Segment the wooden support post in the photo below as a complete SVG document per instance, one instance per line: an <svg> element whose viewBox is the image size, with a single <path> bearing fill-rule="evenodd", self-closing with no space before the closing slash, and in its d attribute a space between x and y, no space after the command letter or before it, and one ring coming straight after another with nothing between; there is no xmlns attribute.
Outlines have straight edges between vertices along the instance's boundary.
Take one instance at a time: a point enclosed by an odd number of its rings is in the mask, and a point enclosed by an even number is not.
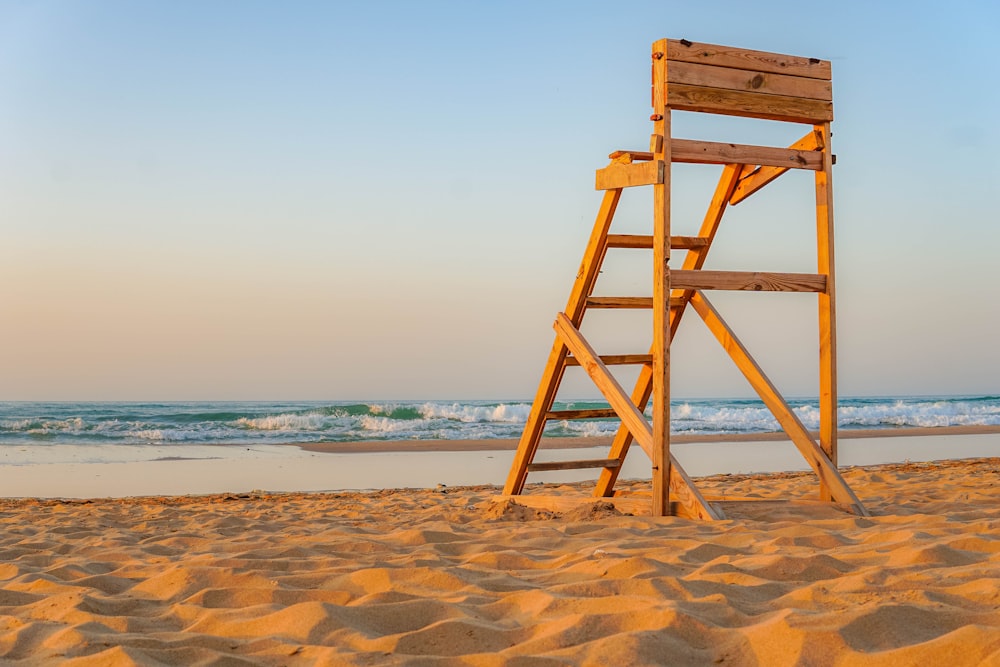
<svg viewBox="0 0 1000 667"><path fill-rule="evenodd" d="M523 432L504 489L504 494L520 494L524 486L528 466L533 460L544 429L546 414L551 408L566 367L567 349L558 336L551 350ZM579 325L586 308L586 300L594 287L606 249L607 235L621 195L621 189L606 191L567 304L566 312L575 326Z"/></svg>
<svg viewBox="0 0 1000 667"><path fill-rule="evenodd" d="M671 294L669 261L671 248L670 239L671 125L670 109L666 106L667 90L666 39L654 43L652 48L653 96L653 138L651 142L653 164L660 163L664 165L661 181L653 186L653 292L652 395L653 399L652 416L652 516L666 516L670 510L669 484L670 474L670 298Z"/></svg>
<svg viewBox="0 0 1000 667"><path fill-rule="evenodd" d="M818 272L827 276L827 289L819 294L819 382L820 446L835 467L838 465L837 384L836 351L836 321L835 298L832 173L832 155L830 145L830 122L815 126L815 132L821 133L823 149L823 168L815 173L818 265ZM827 484L821 483L820 494L822 500L832 499L832 493Z"/></svg>

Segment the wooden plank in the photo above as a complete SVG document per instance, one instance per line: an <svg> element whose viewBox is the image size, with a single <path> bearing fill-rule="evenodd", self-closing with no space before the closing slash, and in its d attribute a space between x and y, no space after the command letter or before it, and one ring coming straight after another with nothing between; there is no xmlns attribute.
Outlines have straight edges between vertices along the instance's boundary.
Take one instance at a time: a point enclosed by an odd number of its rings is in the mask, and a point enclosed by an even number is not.
<svg viewBox="0 0 1000 667"><path fill-rule="evenodd" d="M609 309L652 309L654 301L652 297L627 297L599 296L597 297L588 297L587 302L588 308ZM671 298L670 307L676 307L681 306L683 302L679 299L675 300Z"/></svg>
<svg viewBox="0 0 1000 667"><path fill-rule="evenodd" d="M861 502L847 484L827 455L810 436L807 430L720 315L700 291L696 291L690 303L772 413L778 422L822 482L830 491L830 495L835 501L857 507L857 513L863 516L869 515Z"/></svg>
<svg viewBox="0 0 1000 667"><path fill-rule="evenodd" d="M827 276L820 274L786 273L766 272L690 270L678 270L673 272L673 286L678 289L693 290L737 290L760 291L812 292L823 292L827 287Z"/></svg>
<svg viewBox="0 0 1000 667"><path fill-rule="evenodd" d="M815 173L817 238L818 272L827 276L827 290L819 295L818 313L819 317L819 377L820 447L836 468L838 461L838 439L837 408L838 402L836 352L836 314L834 260L833 200L832 183L832 155L830 149L830 124L815 127L815 131L821 133L823 145L828 148L823 151L824 161L823 169ZM820 496L825 500L832 498L832 493L826 484L821 483Z"/></svg>
<svg viewBox="0 0 1000 667"><path fill-rule="evenodd" d="M652 363L652 355L648 354L622 354L620 355L601 355L600 358L605 365L624 365L647 364ZM567 357L567 366L579 366L579 361L574 357Z"/></svg>
<svg viewBox="0 0 1000 667"><path fill-rule="evenodd" d="M606 167L596 171L595 180L595 190L605 190L655 184L659 184L663 182L664 165L662 161L652 161L632 164L620 163L613 163Z"/></svg>
<svg viewBox="0 0 1000 667"><path fill-rule="evenodd" d="M816 152L783 148L678 139L672 139L672 161L676 163L737 164L750 164L816 170L822 168L823 161L822 154Z"/></svg>
<svg viewBox="0 0 1000 667"><path fill-rule="evenodd" d="M724 168L704 217L698 236L707 240L706 245L687 254L682 265L685 270L699 270L704 263L725 211L740 173L740 168L736 165L729 165ZM631 396L631 401L641 411L646 409L652 390L652 367L645 366L641 368ZM616 432L609 455L624 459L630 449L633 438L631 432L623 425ZM605 497L611 494L617 479L618 469L601 471L594 493L597 497ZM671 339L676 332L686 308L682 306L671 311L670 322ZM674 291L672 298L680 296L686 301L694 291Z"/></svg>
<svg viewBox="0 0 1000 667"><path fill-rule="evenodd" d="M547 412L545 416L547 420L563 420L586 419L617 418L617 413L612 409L585 409L573 410L551 411ZM574 365L580 365L571 357L567 359L567 366L572 358Z"/></svg>
<svg viewBox="0 0 1000 667"><path fill-rule="evenodd" d="M620 497L600 498L572 496L536 495L497 495L492 497L493 502L504 503L510 501L523 506L535 509L540 509L560 514L605 502L613 504L618 511L624 514L631 514L637 516L650 516L650 498L636 497Z"/></svg>
<svg viewBox="0 0 1000 667"><path fill-rule="evenodd" d="M529 472L552 471L556 471L576 469L607 468L616 468L621 466L621 462L616 459L590 459L588 460L537 462L533 463L528 466Z"/></svg>
<svg viewBox="0 0 1000 667"><path fill-rule="evenodd" d="M680 84L670 84L668 91L667 106L672 109L775 120L781 121L813 124L819 122L828 122L833 120L833 108L831 102L819 101L793 97L733 91Z"/></svg>
<svg viewBox="0 0 1000 667"><path fill-rule="evenodd" d="M560 338L556 337L545 366L530 412L520 439L504 489L506 494L519 494L522 490L527 476L527 465L533 461L545 424L545 414L550 410L564 373L567 350ZM621 190L610 190L605 193L577 275L570 294L565 312L572 322L579 324L586 307L586 298L593 290L606 249L607 234L621 195Z"/></svg>
<svg viewBox="0 0 1000 667"><path fill-rule="evenodd" d="M787 168L797 168L815 170L822 168L822 156L815 152L816 148L801 140L787 148L737 144L681 139L671 139L671 161L677 163L724 164L768 165ZM636 160L652 160L653 153L616 151L611 156L627 155ZM814 138L812 131L807 137Z"/></svg>
<svg viewBox="0 0 1000 667"><path fill-rule="evenodd" d="M645 151L631 151L617 150L609 154L609 159L614 160L626 160L630 162L635 161L648 161L653 159L654 153ZM662 144L662 142L657 142L658 144Z"/></svg>
<svg viewBox="0 0 1000 667"><path fill-rule="evenodd" d="M632 249L651 249L653 245L653 235L628 235L608 234L607 248ZM709 244L707 239L695 236L670 236L671 249L679 249L688 250L705 247Z"/></svg>
<svg viewBox="0 0 1000 667"><path fill-rule="evenodd" d="M560 313L557 317L554 326L562 341L578 359L599 390L632 434L635 440L653 460L654 436L649 424L587 342L564 314ZM667 483L679 502L701 519L712 520L721 518L722 514L706 502L696 487L672 455L667 469L670 475ZM656 504L656 489L653 490L653 516L664 516L670 506L662 507ZM622 458L613 456L617 461Z"/></svg>
<svg viewBox="0 0 1000 667"><path fill-rule="evenodd" d="M830 80L832 69L829 61L812 58L765 52L711 44L692 42L685 40L666 40L665 54L668 61L687 62L780 74Z"/></svg>
<svg viewBox="0 0 1000 667"><path fill-rule="evenodd" d="M667 69L668 84L685 84L738 91L743 91L828 101L832 101L832 84L830 80L788 75L749 69L742 69L676 61L668 62Z"/></svg>
<svg viewBox="0 0 1000 667"><path fill-rule="evenodd" d="M761 166L755 169L749 165L746 173L741 175L739 182L730 199L729 204L734 205L739 203L788 171L786 167ZM810 132L789 147L796 150L811 151L822 150L825 144L820 133L814 130Z"/></svg>

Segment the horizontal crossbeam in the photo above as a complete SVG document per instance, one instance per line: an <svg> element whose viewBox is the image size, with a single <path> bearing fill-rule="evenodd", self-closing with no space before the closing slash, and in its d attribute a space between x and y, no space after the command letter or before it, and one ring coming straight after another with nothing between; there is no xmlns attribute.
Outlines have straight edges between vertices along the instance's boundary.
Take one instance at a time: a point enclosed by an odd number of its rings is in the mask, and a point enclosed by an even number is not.
<svg viewBox="0 0 1000 667"><path fill-rule="evenodd" d="M607 248L628 249L651 249L653 245L653 235L624 235L608 234ZM677 249L688 250L708 247L709 239L695 236L670 236L671 249Z"/></svg>
<svg viewBox="0 0 1000 667"><path fill-rule="evenodd" d="M546 420L563 420L586 419L617 418L617 413L612 409L609 408L605 409L589 409L550 411L545 414Z"/></svg>
<svg viewBox="0 0 1000 667"><path fill-rule="evenodd" d="M726 164L742 164L772 166L790 169L818 170L822 168L822 154L813 149L792 147L784 148L679 139L671 139L671 161L681 163ZM652 164L646 161L652 160L653 153L645 151L616 151L610 154L610 159L618 161L614 166L621 167L638 166L634 163ZM624 163L630 159L633 163Z"/></svg>
<svg viewBox="0 0 1000 667"><path fill-rule="evenodd" d="M562 461L546 462L536 462L528 465L527 469L529 472L552 471L578 469L601 468L619 468L621 465L621 461L614 459L593 459L589 460Z"/></svg>
<svg viewBox="0 0 1000 667"><path fill-rule="evenodd" d="M653 308L653 297L587 297L587 308L612 309L649 309ZM670 307L678 307L682 306L684 302L683 298L670 298Z"/></svg>
<svg viewBox="0 0 1000 667"><path fill-rule="evenodd" d="M827 288L827 279L825 275L815 274L731 271L686 270L673 270L671 274L671 287L675 289L694 290L736 290L759 291L809 292L825 292Z"/></svg>
<svg viewBox="0 0 1000 667"><path fill-rule="evenodd" d="M652 363L652 354L623 354L621 355L601 355L600 358L605 365L621 365L648 364ZM566 366L580 366L579 360L569 355L566 360Z"/></svg>

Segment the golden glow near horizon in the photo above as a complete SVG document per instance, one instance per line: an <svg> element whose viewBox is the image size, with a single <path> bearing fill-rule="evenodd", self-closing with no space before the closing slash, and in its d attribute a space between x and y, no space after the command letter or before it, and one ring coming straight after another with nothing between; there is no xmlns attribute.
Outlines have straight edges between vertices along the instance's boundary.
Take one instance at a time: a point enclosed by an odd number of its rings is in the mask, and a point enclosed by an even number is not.
<svg viewBox="0 0 1000 667"><path fill-rule="evenodd" d="M469 6L462 3L242 7L63 2L0 5L0 400L530 397L551 340L553 314L563 306L597 207L592 174L612 149L642 147L648 136L648 44L658 37L675 36L832 59L835 85L835 180L841 393L995 393L1000 361L994 350L1000 283L991 276L1000 233L994 220L996 72L951 67L950 62L996 62L996 7L987 1L909 11L902 3L834 5L814 17L826 28L803 33L801 9L783 2L708 8L640 2L613 11L600 4ZM814 301L724 297L716 303L789 395L815 394L814 356L799 334L815 329ZM779 263L814 243L809 202L776 185L758 209L752 200L736 208L713 252L720 264L763 270L811 270ZM748 391L705 335L684 330L674 359L677 395L744 394ZM674 203L677 225L696 225L717 171L701 167L674 176L693 193ZM607 267L607 288L640 284L649 266L637 255ZM644 348L647 324L637 318L633 332L593 323L618 352ZM770 126L726 125L736 142L781 142ZM798 331L758 334L739 323L774 316ZM617 216L616 225L649 220L639 200ZM683 128L692 139L705 129L693 124ZM947 55L926 46L947 42Z"/></svg>

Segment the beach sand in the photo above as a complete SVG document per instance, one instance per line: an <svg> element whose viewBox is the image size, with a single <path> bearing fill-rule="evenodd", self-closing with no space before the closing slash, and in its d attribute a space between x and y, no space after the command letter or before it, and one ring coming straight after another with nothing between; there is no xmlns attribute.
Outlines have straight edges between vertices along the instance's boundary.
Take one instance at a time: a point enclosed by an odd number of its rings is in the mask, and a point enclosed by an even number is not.
<svg viewBox="0 0 1000 667"><path fill-rule="evenodd" d="M558 516L492 500L496 486L328 493L251 493L93 500L0 500L0 657L6 664L145 665L327 664L332 665L653 665L680 664L789 665L1000 665L1000 458L847 468L844 475L875 516L865 519L824 507L759 503L715 523L624 515L601 503ZM718 475L699 480L705 493L803 498L815 493L814 476L803 472L765 475ZM586 494L590 485L549 485L545 493ZM642 490L643 482L624 482L624 490Z"/></svg>

